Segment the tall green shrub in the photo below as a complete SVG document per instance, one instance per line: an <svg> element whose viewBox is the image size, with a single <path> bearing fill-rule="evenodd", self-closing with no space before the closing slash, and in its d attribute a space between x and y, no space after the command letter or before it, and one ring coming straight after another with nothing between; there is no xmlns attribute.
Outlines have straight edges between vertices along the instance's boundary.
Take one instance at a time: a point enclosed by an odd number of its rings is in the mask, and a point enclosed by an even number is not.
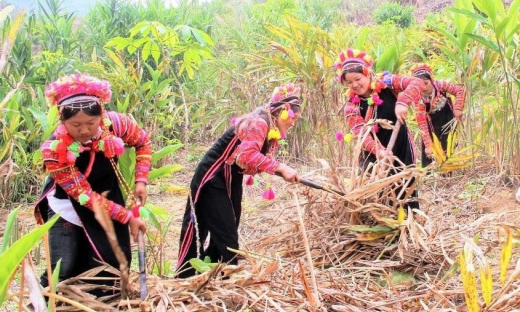
<svg viewBox="0 0 520 312"><path fill-rule="evenodd" d="M406 28L410 26L413 22L413 12L414 10L412 6L407 6L403 7L401 4L394 2L386 2L381 4L381 6L375 10L374 15L374 19L377 24L382 24L389 21L393 22L398 26Z"/></svg>

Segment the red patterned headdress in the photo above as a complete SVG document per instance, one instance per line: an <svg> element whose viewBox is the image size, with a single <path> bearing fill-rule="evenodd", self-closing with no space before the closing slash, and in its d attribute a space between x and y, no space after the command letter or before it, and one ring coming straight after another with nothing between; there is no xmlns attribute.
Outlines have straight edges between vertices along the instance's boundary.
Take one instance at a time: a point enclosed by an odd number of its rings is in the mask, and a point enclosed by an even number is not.
<svg viewBox="0 0 520 312"><path fill-rule="evenodd" d="M345 73L349 72L351 70L361 70L362 73L368 76L370 74L374 61L370 55L363 51L357 49L353 49L349 48L339 54L338 59L335 65L337 72L337 78L342 82Z"/></svg>
<svg viewBox="0 0 520 312"><path fill-rule="evenodd" d="M270 114L271 114L280 110L279 115L283 121L289 118L294 118L295 114L293 108L298 111L300 107L300 101L299 96L301 88L292 83L287 83L287 84L277 87L273 91L270 103L266 106ZM279 140L285 137L285 134L281 133L276 126L275 123L272 123L271 128L268 134L268 139L271 140L272 139Z"/></svg>
<svg viewBox="0 0 520 312"><path fill-rule="evenodd" d="M99 79L88 74L84 73L85 74L74 74L58 78L57 80L48 85L45 91L45 95L50 106L62 106L70 104L70 99L73 98L81 97L81 101L95 101L102 106L110 101L111 95L111 89L108 81ZM72 101L75 103L80 102L78 101Z"/></svg>
<svg viewBox="0 0 520 312"><path fill-rule="evenodd" d="M292 83L287 83L287 84L277 87L274 89L271 97L271 104L284 101L285 100L292 97L298 98L301 90L300 87L299 87Z"/></svg>
<svg viewBox="0 0 520 312"><path fill-rule="evenodd" d="M292 83L287 83L287 84L277 87L273 90L270 103L267 105L272 114L274 112L281 108L285 110L289 111L291 106L296 105L300 106L300 101L299 96L301 88Z"/></svg>
<svg viewBox="0 0 520 312"><path fill-rule="evenodd" d="M411 71L412 76L421 78L424 77L428 77L431 79L433 78L432 71L432 69L425 63L420 63L411 68Z"/></svg>

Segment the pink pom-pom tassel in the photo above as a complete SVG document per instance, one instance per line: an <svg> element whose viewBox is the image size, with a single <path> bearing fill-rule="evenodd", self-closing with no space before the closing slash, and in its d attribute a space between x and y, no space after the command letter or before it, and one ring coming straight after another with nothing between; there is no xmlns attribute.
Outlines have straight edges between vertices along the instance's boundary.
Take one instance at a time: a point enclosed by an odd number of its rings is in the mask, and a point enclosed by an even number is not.
<svg viewBox="0 0 520 312"><path fill-rule="evenodd" d="M231 126L234 126L236 124L237 120L236 116L235 118L234 116L231 120Z"/></svg>
<svg viewBox="0 0 520 312"><path fill-rule="evenodd" d="M344 137L342 132L338 131L335 136L336 136L336 140L339 142L343 140Z"/></svg>
<svg viewBox="0 0 520 312"><path fill-rule="evenodd" d="M113 140L114 144L114 150L117 156L122 155L124 152L124 143L122 139L120 138L116 138Z"/></svg>
<svg viewBox="0 0 520 312"><path fill-rule="evenodd" d="M263 192L263 195L262 195L264 199L269 200L273 200L275 198L275 194L273 190L271 189L273 188L270 188Z"/></svg>
<svg viewBox="0 0 520 312"><path fill-rule="evenodd" d="M56 132L58 134L64 134L68 132L66 126L63 124L61 124L57 127Z"/></svg>
<svg viewBox="0 0 520 312"><path fill-rule="evenodd" d="M254 184L254 180L253 176L249 176L246 180L245 184L246 182L246 186L247 185L249 186Z"/></svg>
<svg viewBox="0 0 520 312"><path fill-rule="evenodd" d="M375 92L372 97L373 102L377 105L378 105L378 106L382 104L383 102Z"/></svg>
<svg viewBox="0 0 520 312"><path fill-rule="evenodd" d="M67 156L67 162L71 164L75 163L76 159L76 158L75 154L71 151L67 151L66 158Z"/></svg>
<svg viewBox="0 0 520 312"><path fill-rule="evenodd" d="M360 99L357 95L353 97L351 101L353 104L358 104L360 103Z"/></svg>

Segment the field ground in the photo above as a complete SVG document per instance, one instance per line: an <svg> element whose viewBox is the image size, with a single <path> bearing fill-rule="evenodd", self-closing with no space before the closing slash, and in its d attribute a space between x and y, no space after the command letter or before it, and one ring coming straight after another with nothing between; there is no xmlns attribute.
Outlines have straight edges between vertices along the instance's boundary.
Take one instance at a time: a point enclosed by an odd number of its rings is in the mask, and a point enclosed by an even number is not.
<svg viewBox="0 0 520 312"><path fill-rule="evenodd" d="M489 237L496 237L498 228L502 223L517 228L520 223L520 205L514 198L515 189L504 186L499 178L495 177L491 168L486 169L459 171L450 176L431 175L423 178L419 186L422 212L428 217L419 222L424 226L425 234L423 238L427 245L430 238L434 242L442 232L446 237L456 238L482 236L485 240L494 241ZM328 244L327 232L316 234L320 229L320 218L330 214L330 209L334 210L341 200L326 193L300 186L288 184L276 177L271 178L265 175L258 179L272 183L277 193L277 198L272 202L267 202L261 198L263 188L259 186L249 186L245 188L243 216L240 228L242 249L267 256L282 255L289 261L295 261L304 255L300 249L302 241L297 232L290 234L298 220L298 215L294 195L305 209L305 217L309 242L314 257L317 251L313 246ZM185 163L185 169L170 178L164 179L149 186L149 202L167 210L174 217L165 240L165 259L169 259L174 266L177 258L178 241L182 216L185 207L187 191L185 187L189 185L190 175L193 171L194 163ZM28 207L20 213L21 224L26 227L33 227L32 208ZM487 247L485 252L492 259L496 259L498 245ZM0 214L0 233L2 236L7 213ZM306 205L313 198L319 198L326 207L322 207L318 204ZM325 272L316 268L316 278L320 281L318 285L324 285L321 279ZM473 227L467 225L487 223L495 226ZM368 263L374 260L369 258L357 259L359 263ZM348 225L347 221L335 220L339 226ZM517 260L518 255L514 250L512 262ZM454 249L449 256L456 257ZM374 244L375 255L379 252ZM284 235L295 238L286 239ZM463 247L459 241L460 251Z"/></svg>

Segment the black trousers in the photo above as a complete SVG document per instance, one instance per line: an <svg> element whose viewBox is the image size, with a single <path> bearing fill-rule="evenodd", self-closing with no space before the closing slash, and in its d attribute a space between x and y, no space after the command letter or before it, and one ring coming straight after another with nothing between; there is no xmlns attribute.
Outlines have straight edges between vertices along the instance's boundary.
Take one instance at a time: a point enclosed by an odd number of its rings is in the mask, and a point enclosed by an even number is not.
<svg viewBox="0 0 520 312"><path fill-rule="evenodd" d="M95 260L95 255L93 250L89 243L83 228L73 224L60 217L54 225L49 229L49 239L52 273L54 271L59 260L61 260L59 275L59 282L78 275L86 271L100 265ZM41 286L48 287L48 280L47 271L45 271L40 278ZM49 219L56 214L52 209L48 209L48 217Z"/></svg>
<svg viewBox="0 0 520 312"><path fill-rule="evenodd" d="M228 250L227 247L235 249L239 249L238 236L238 227L240 222L242 189L233 189L231 199L228 195L225 187L208 181L202 188L197 202L195 204L195 208L196 222L198 227L199 239L198 241L200 246L199 253L202 260L206 257L210 258L212 263L219 262L226 262L232 264L238 263L235 253ZM197 258L197 240L195 228L195 220L192 218L190 200L188 199L182 225L180 241L179 263L177 266L179 273L178 277L186 278L197 273L189 263L189 259ZM209 234L210 238L207 248L203 247Z"/></svg>
<svg viewBox="0 0 520 312"><path fill-rule="evenodd" d="M58 263L61 259L59 274L59 282L81 274L93 268L100 266L99 258L92 246L85 232L84 228L71 223L60 217L54 225L49 229L49 239L51 262L51 269L53 273ZM98 297L115 294L118 291L105 290L101 289L96 289L90 290L89 293ZM89 283L110 286L116 286L114 280L93 280ZM40 278L40 282L43 287L49 286L47 271L46 269ZM107 272L100 272L95 277L107 277L116 278L114 274ZM47 220L54 216L55 212L51 209L47 209ZM117 264L110 260L112 266L118 268ZM127 258L129 268L131 258Z"/></svg>

